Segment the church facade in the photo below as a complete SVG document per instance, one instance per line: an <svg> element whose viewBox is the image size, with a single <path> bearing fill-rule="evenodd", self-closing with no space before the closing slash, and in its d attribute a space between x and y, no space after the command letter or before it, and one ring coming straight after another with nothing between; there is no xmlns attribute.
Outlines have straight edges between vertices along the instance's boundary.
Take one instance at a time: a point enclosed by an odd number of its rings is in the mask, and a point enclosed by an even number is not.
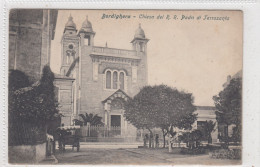
<svg viewBox="0 0 260 167"><path fill-rule="evenodd" d="M150 39L147 39L143 30L140 24L137 29L131 42L132 46L132 50L131 50L94 46L95 33L91 23L87 17L78 31L72 17L70 16L65 26L61 42L61 47L62 51L61 58L61 64L60 75L67 79L71 78L74 79L73 88L59 93L59 97L71 97L71 99L67 99L67 106L64 102L61 107L61 112L66 116L61 120L65 125L69 125L73 124L73 119L78 118L78 114L92 113L102 117L102 120L106 126L110 127L112 126L121 128L121 135L127 135L127 132L135 129L132 125L127 122L124 117L124 104L129 98L137 94L143 86L147 85L147 44Z"/></svg>

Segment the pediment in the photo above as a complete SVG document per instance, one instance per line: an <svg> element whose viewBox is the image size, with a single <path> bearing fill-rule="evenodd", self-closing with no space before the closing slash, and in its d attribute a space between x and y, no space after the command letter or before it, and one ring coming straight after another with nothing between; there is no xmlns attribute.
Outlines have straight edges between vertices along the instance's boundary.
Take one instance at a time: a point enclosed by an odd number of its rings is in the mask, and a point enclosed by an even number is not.
<svg viewBox="0 0 260 167"><path fill-rule="evenodd" d="M110 104L112 100L114 100L116 98L121 98L125 101L129 101L127 100L130 99L130 95L129 97L123 90L119 89L116 91L111 95L104 100L103 99L102 103L106 103Z"/></svg>

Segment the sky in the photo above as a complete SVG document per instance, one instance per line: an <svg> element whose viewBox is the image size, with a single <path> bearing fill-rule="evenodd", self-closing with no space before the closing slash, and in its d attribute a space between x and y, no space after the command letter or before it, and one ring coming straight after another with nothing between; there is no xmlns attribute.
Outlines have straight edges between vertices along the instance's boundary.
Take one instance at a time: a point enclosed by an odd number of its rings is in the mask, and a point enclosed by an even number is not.
<svg viewBox="0 0 260 167"><path fill-rule="evenodd" d="M213 106L214 104L212 97L224 89L222 85L226 82L228 75L233 75L242 69L243 45L243 15L241 11L210 11L166 10L162 11L158 10L59 10L58 15L54 39L51 44L51 69L56 73L60 73L61 57L61 40L66 23L70 14L73 18L73 20L79 31L87 15L96 34L94 38L94 45L103 47L107 44L109 48L132 49L131 41L134 37L135 31L140 23L145 33L146 38L150 39L147 45L148 73L148 84L151 85L165 84L193 94L194 98L194 104L204 106ZM117 19L113 18L101 18L105 15L129 15L130 18ZM163 19L156 19L158 15L163 16ZM170 19L165 18L169 15ZM212 20L217 18L221 20Z"/></svg>

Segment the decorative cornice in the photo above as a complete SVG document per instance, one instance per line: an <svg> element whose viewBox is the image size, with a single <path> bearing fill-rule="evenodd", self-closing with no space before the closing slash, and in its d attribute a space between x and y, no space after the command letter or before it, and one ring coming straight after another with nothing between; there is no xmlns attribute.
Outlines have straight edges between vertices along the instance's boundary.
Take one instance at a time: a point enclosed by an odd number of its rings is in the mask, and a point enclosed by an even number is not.
<svg viewBox="0 0 260 167"><path fill-rule="evenodd" d="M134 59L119 57L108 56L100 55L95 55L91 54L90 57L92 58L92 62L114 62L121 63L130 64L134 66L137 66L139 64L140 60L141 59Z"/></svg>
<svg viewBox="0 0 260 167"><path fill-rule="evenodd" d="M79 38L77 36L71 37L73 36L68 37L70 36L63 36L63 38L61 39L65 40L63 39L70 41L79 41Z"/></svg>

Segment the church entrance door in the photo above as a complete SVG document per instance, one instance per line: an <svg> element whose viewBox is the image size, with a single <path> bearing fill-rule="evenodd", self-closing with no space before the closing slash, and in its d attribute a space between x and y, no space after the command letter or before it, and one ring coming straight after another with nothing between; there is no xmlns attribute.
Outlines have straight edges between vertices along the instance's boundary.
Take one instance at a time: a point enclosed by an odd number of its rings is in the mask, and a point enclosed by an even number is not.
<svg viewBox="0 0 260 167"><path fill-rule="evenodd" d="M111 115L111 126L117 127L121 127L121 115Z"/></svg>
<svg viewBox="0 0 260 167"><path fill-rule="evenodd" d="M113 134L116 135L121 135L121 115L111 115L111 129Z"/></svg>

